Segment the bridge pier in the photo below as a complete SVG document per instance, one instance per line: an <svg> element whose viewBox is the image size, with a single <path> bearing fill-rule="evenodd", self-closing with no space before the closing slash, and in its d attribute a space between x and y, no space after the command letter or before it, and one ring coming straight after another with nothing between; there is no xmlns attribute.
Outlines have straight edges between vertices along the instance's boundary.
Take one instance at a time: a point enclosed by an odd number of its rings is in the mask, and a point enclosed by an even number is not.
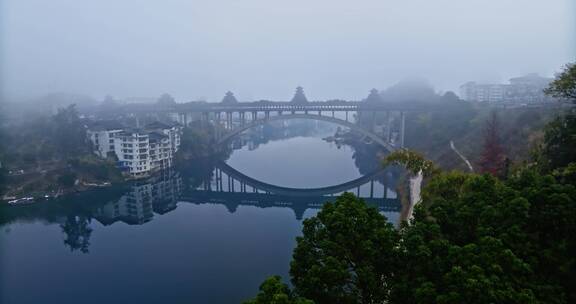
<svg viewBox="0 0 576 304"><path fill-rule="evenodd" d="M400 113L401 117L400 130L399 136L400 146L402 148L404 148L405 140L405 112L401 111Z"/></svg>
<svg viewBox="0 0 576 304"><path fill-rule="evenodd" d="M386 139L389 144L391 141L391 122L391 118L390 111L387 111L386 114Z"/></svg>

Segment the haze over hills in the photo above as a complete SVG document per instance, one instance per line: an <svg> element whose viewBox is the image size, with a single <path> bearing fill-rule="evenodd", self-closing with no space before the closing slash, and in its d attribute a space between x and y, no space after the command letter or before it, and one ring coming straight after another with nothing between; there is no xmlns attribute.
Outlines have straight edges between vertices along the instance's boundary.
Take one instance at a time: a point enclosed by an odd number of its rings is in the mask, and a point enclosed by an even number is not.
<svg viewBox="0 0 576 304"><path fill-rule="evenodd" d="M406 2L371 0L357 2L328 0L312 1L298 0L278 3L264 0L233 1L229 0L208 0L192 1L174 0L141 3L107 0L84 3L65 0L4 0L0 14L3 24L1 32L3 93L9 100L34 98L53 92L73 92L99 99L108 94L123 99L133 96L155 97L165 92L172 94L178 101L198 100L219 101L227 90L232 90L239 100L282 100L290 97L295 86L304 86L310 100L343 99L352 100L364 97L371 88L383 89L406 77L417 76L425 77L440 91L456 90L464 81L503 82L512 77L532 72L551 77L564 63L573 61L576 48L573 32L574 0L527 1L519 0L491 1L419 0Z"/></svg>

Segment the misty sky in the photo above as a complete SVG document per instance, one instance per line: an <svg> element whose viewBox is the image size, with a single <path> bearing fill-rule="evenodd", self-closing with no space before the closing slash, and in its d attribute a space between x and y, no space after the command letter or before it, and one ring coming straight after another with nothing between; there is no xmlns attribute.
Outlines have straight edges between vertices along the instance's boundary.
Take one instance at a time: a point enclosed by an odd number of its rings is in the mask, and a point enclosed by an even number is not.
<svg viewBox="0 0 576 304"><path fill-rule="evenodd" d="M416 76L425 77L439 90L455 90L466 80L503 81L529 71L550 76L564 64L576 58L576 0L346 0L164 0L160 1L110 0L0 0L2 75L2 89L7 97L31 97L52 92L71 92L89 95L101 100L107 93L118 97L155 97L164 92L174 95L179 102L202 98L218 102L227 90L232 90L240 100L274 99L288 101L297 85L303 86L309 99L362 99L372 87L382 89L405 77Z"/></svg>

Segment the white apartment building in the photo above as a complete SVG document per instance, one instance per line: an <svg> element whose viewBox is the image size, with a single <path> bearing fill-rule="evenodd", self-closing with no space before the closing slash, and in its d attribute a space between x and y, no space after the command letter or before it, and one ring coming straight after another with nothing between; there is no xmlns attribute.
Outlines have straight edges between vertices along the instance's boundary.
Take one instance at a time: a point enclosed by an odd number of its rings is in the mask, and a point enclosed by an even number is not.
<svg viewBox="0 0 576 304"><path fill-rule="evenodd" d="M505 95L506 85L502 84L478 84L475 82L468 82L460 87L460 97L464 100L470 101L485 102L500 102L504 100Z"/></svg>
<svg viewBox="0 0 576 304"><path fill-rule="evenodd" d="M108 157L110 152L115 152L115 146L114 139L115 135L123 131L124 127L119 123L115 121L106 121L96 121L91 123L88 127L87 134L94 146L94 152L99 156L103 158Z"/></svg>
<svg viewBox="0 0 576 304"><path fill-rule="evenodd" d="M475 82L468 82L460 86L460 97L464 100L471 101L497 103L503 102L508 103L540 103L552 100L542 92L553 79L540 76L536 74L527 74L527 75L510 79L510 84L479 84Z"/></svg>
<svg viewBox="0 0 576 304"><path fill-rule="evenodd" d="M173 164L173 156L179 150L181 127L176 124L167 124L156 122L147 125L143 128L126 128L113 123L100 121L92 124L88 126L88 135L95 147L94 152L101 157L106 157L115 156L117 159L117 165L125 174L136 178L149 176L153 172L171 167Z"/></svg>
<svg viewBox="0 0 576 304"><path fill-rule="evenodd" d="M142 130L124 130L114 136L115 152L118 160L117 165L124 173L134 177L143 177L148 176L152 168L151 165L149 152L150 142L148 133Z"/></svg>

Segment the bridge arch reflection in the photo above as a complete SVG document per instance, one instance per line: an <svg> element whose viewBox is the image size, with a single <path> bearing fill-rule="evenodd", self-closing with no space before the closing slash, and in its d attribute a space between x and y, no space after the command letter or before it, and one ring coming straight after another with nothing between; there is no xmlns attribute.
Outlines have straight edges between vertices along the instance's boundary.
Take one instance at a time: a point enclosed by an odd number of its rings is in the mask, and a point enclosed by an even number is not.
<svg viewBox="0 0 576 304"><path fill-rule="evenodd" d="M380 211L397 213L401 211L401 204L395 192L389 190L388 185L394 186L393 179L386 170L379 170L342 184L327 187L311 188L295 188L283 187L266 183L250 177L240 172L223 162L219 162L216 166L212 179L205 182L197 188L184 194L179 200L194 203L207 203L222 204L226 206L230 212L234 212L241 205L255 206L264 208L269 207L277 207L292 208L298 221L302 219L306 210L312 208L319 209L326 201L331 201L338 195L344 192L351 192L362 198L367 203L377 207Z"/></svg>

